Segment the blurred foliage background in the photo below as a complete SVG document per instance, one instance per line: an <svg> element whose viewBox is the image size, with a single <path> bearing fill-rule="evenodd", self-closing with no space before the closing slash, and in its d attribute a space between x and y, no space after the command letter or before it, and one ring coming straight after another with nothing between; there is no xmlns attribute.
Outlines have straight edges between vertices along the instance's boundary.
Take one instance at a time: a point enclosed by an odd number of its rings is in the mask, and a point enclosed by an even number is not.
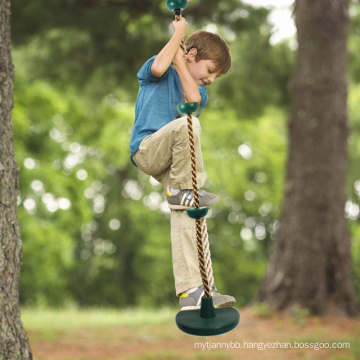
<svg viewBox="0 0 360 360"><path fill-rule="evenodd" d="M174 16L165 8L165 1L115 0L74 1L70 0L35 0L28 2L12 0L12 27L13 59L15 66L15 106L13 114L14 136L17 163L20 167L20 191L18 199L18 213L24 245L20 292L22 305L59 307L65 305L92 306L163 306L176 304L171 256L169 210L160 184L137 170L129 161L129 142L134 119L134 109L138 86L136 74L146 60L159 52L171 36L171 22ZM202 144L207 180L206 189L220 195L222 201L209 213L208 226L216 284L220 292L234 294L240 307L246 305L255 295L265 270L281 212L287 151L287 118L290 106L287 84L292 74L296 58L296 39L275 43L271 41L274 30L268 21L269 11L263 8L254 8L237 0L192 0L184 14L190 25L190 33L198 29L216 31L227 40L233 54L233 69L209 88L209 105L200 118L203 128ZM360 6L357 0L351 3L351 24L349 32L349 117L351 132L349 140L348 201L344 210L352 237L355 282L360 299L360 227L359 216L360 194L360 42Z"/></svg>

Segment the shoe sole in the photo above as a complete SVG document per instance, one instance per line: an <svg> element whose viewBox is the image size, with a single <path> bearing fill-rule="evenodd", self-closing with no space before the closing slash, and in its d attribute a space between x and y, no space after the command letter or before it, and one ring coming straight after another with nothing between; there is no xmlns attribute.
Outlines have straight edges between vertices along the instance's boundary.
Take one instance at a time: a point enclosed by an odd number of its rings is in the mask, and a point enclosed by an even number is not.
<svg viewBox="0 0 360 360"><path fill-rule="evenodd" d="M194 209L194 207L182 205L176 205L170 204L168 203L170 209L179 210ZM201 206L203 207L199 207L199 209L207 208L207 206Z"/></svg>
<svg viewBox="0 0 360 360"><path fill-rule="evenodd" d="M236 302L234 301L232 302L228 302L216 305L216 306L213 307L217 308L223 308L234 307L234 306Z"/></svg>
<svg viewBox="0 0 360 360"><path fill-rule="evenodd" d="M232 302L228 302L220 304L218 304L213 308L225 308L234 307L234 306L236 302L234 301ZM180 311L186 311L197 310L201 308L201 306L185 306L180 309Z"/></svg>
<svg viewBox="0 0 360 360"><path fill-rule="evenodd" d="M197 310L201 308L200 304L199 306L186 306L181 308L180 311L186 311Z"/></svg>

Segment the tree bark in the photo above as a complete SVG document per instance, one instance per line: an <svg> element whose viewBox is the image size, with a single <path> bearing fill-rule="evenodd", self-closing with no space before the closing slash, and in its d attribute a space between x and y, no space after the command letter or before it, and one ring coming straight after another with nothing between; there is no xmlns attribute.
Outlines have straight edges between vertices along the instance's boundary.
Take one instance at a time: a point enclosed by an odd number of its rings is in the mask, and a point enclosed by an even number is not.
<svg viewBox="0 0 360 360"><path fill-rule="evenodd" d="M0 0L0 360L33 359L27 337L20 318L19 297L18 289L22 252L22 241L16 212L17 207L18 169L15 160L13 141L11 115L12 117L13 99L14 67L12 63L11 50L10 19L10 0Z"/></svg>
<svg viewBox="0 0 360 360"><path fill-rule="evenodd" d="M357 311L355 293L353 285L350 246L350 236L344 213L346 198L347 146L348 131L347 108L347 83L346 76L347 50L348 0L329 0L325 1L297 0L295 6L295 20L297 28L299 46L295 73L289 84L292 101L292 112L288 123L289 145L287 170L283 209L272 254L267 271L259 292L259 300L268 303L277 310L290 308L295 304L311 309L313 313L324 314L354 315Z"/></svg>

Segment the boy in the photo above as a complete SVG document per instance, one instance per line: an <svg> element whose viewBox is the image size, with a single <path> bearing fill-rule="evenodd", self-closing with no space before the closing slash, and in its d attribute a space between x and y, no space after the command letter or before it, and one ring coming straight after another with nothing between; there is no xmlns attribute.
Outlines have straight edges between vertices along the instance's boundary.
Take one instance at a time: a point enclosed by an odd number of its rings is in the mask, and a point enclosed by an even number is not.
<svg viewBox="0 0 360 360"><path fill-rule="evenodd" d="M199 30L189 37L185 45L188 51L187 56L179 46L186 34L188 25L183 16L180 21L173 21L174 34L158 55L153 57L146 62L137 74L140 86L135 111L135 122L130 144L131 160L141 171L153 177L163 185L171 212L171 231L173 266L176 293L180 298L179 302L182 311L200 308L201 298L204 293L198 265L194 219L190 219L183 210L194 206L190 165L190 157L186 116L178 118L177 105L184 102L184 96L188 102L200 102L200 111L206 107L208 95L205 87L214 82L217 77L227 72L231 66L231 58L228 46L218 35ZM193 117L193 125L197 170L198 187L204 186L205 181L200 142L201 127L198 118ZM211 293L215 307L228 307L236 304L233 297L219 294L214 286ZM200 207L211 207L218 202L218 196L199 189Z"/></svg>

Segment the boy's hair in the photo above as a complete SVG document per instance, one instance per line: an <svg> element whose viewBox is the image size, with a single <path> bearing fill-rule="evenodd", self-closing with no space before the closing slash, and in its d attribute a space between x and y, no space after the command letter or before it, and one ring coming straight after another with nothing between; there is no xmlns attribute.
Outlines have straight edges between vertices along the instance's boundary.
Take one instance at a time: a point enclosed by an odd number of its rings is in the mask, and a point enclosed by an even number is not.
<svg viewBox="0 0 360 360"><path fill-rule="evenodd" d="M195 61L206 60L208 59L213 61L216 65L217 71L221 74L225 74L230 70L231 66L231 56L229 48L225 41L218 35L216 34L204 31L195 31L186 41L185 46L187 51L193 48L197 49L197 53L195 57Z"/></svg>

